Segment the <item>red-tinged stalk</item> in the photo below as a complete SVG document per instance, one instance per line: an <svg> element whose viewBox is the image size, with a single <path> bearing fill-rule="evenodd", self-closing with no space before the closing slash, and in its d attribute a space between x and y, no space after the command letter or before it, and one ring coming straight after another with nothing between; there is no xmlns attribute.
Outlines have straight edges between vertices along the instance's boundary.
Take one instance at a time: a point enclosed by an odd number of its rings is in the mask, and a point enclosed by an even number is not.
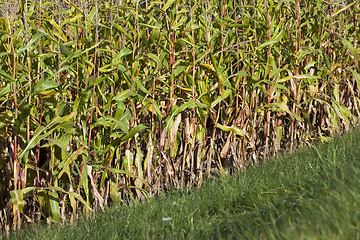
<svg viewBox="0 0 360 240"><path fill-rule="evenodd" d="M221 18L222 22L224 22L224 18L226 14L226 0L222 0L221 9ZM223 59L224 42L224 36L225 35L221 34L221 59ZM222 25L221 27L221 31L225 31L225 25Z"/></svg>
<svg viewBox="0 0 360 240"><path fill-rule="evenodd" d="M295 14L296 22L295 37L296 41L295 42L295 53L296 59L298 56L299 47L300 35L300 27L299 23L300 19L301 15L300 17L299 6L299 0L295 0ZM298 61L296 61L295 74L296 75L298 75ZM297 82L296 78L295 81L296 82ZM298 85L296 84L295 84L296 86Z"/></svg>
<svg viewBox="0 0 360 240"><path fill-rule="evenodd" d="M133 73L133 69L135 68L135 55L136 49L139 43L139 39L138 39L140 36L138 26L138 13L139 1L137 1L136 4L135 18L134 29L136 34L134 34L133 47L132 60L132 64L131 73ZM133 115L133 119L130 119L130 126L134 126L132 125L136 124L137 118L135 103L132 104ZM134 91L134 74L131 74L131 91ZM136 72L138 73L139 67L138 65L137 68L138 68Z"/></svg>
<svg viewBox="0 0 360 240"><path fill-rule="evenodd" d="M56 6L54 3L52 7L54 15L53 13L52 15L52 21L56 22L55 21L54 16L55 16L56 10ZM52 37L55 38L56 38L55 33L55 27L56 26L52 25ZM51 42L52 49L51 47L50 51L55 51L55 43L53 42ZM58 81L56 79L57 76L54 75L54 81ZM59 10L58 12L60 12ZM59 46L58 47L59 49Z"/></svg>
<svg viewBox="0 0 360 240"><path fill-rule="evenodd" d="M169 93L170 99L168 103L167 101L167 115L168 115L173 105L173 96L174 80L172 76L170 76L170 86ZM164 8L165 19L166 25L166 29L168 33L168 37L172 42L172 37L170 31L168 15L166 12L165 5L166 7L166 2L165 0L163 4ZM170 53L169 56L168 67L171 75L172 71L172 67L173 63L172 61L173 48L171 43L169 43L169 49ZM170 16L171 18L171 15ZM171 22L171 19L170 20Z"/></svg>
<svg viewBox="0 0 360 240"><path fill-rule="evenodd" d="M12 64L13 69L12 77L16 80L13 83L13 91L14 101L15 117L15 121L17 120L18 116L18 103L17 96L16 75L17 63L14 45L14 39L13 41L14 36L13 33L14 29L10 21L13 21L9 17L8 21L9 21L10 28L9 26L10 32L10 43L12 51L13 57L13 66ZM18 146L18 136L14 134L14 169L14 189L17 190L18 179L19 175L19 163L17 158Z"/></svg>
<svg viewBox="0 0 360 240"><path fill-rule="evenodd" d="M301 49L301 23L300 0L296 0L295 3L295 7L296 7L295 11L296 23L296 42L295 55L297 59L298 57L298 53ZM296 78L295 80L294 78L296 90L295 88L296 93L295 96L294 96L298 106L297 105L296 107L294 103L294 110L295 114L299 115L299 106L298 108L300 101L300 92L301 90L299 86L298 88L298 82ZM296 59L295 75L299 75L299 66L301 66L301 62L299 62ZM296 134L297 129L296 128L294 122L292 122L293 130L293 134ZM294 137L294 145L296 145L297 141L296 137Z"/></svg>
<svg viewBox="0 0 360 240"><path fill-rule="evenodd" d="M296 8L297 15L296 13L297 23L297 35L298 33L297 40L297 50L300 51L301 51L301 43L302 39L301 26L301 10L300 3L301 5L301 0L297 0L296 3ZM296 64L295 75L298 75L299 73L299 66L302 67L302 62L299 62L299 64ZM299 109L297 109L297 114L299 113ZM298 105L300 100L301 99L298 99ZM297 54L296 55L297 57Z"/></svg>
<svg viewBox="0 0 360 240"><path fill-rule="evenodd" d="M77 71L76 78L76 96L79 96L79 64L79 58L76 58L76 73ZM82 33L83 33L82 29L76 31L77 36L76 49L81 49ZM81 18L76 20L77 24L81 25Z"/></svg>
<svg viewBox="0 0 360 240"><path fill-rule="evenodd" d="M152 127L154 134L155 132L156 125L155 122L155 102L156 94L155 96L156 82L156 77L154 74L153 81L152 92L153 96L152 109L152 123L153 127ZM161 129L161 120L159 115L158 125L157 123L158 128L157 130L158 136L156 137L154 142L159 141L160 141ZM158 59L160 56L160 50L159 46L156 46L156 52ZM156 169L161 166L161 161L162 157L160 153L160 157L159 164L156 168ZM158 70L158 74L161 75L161 70L159 65L157 65ZM161 100L161 96L159 93L158 99L159 101Z"/></svg>
<svg viewBox="0 0 360 240"><path fill-rule="evenodd" d="M94 108L95 108L94 104L95 96L96 80L100 78L98 78L99 72L99 66L100 62L98 58L98 45L97 47L99 37L98 28L98 21L99 23L98 14L98 4L97 0L95 0L95 44L96 44L94 56L94 60L93 77L93 82L92 103L91 114L89 124L88 146L89 150L90 149L91 139L92 136L91 125L93 121Z"/></svg>
<svg viewBox="0 0 360 240"><path fill-rule="evenodd" d="M194 24L193 14L192 9L191 0L189 0L190 12L191 31L192 41L192 55L193 61L192 66L193 64L192 75L192 81L193 79L192 86L192 99L195 99L195 73L196 69L195 62L195 41ZM195 136L196 128L194 118L195 114L195 109L193 109L191 116L191 127L192 125L193 136ZM191 146L191 151L193 151L195 147L195 146L193 143ZM193 168L193 164L191 164L191 168ZM191 169L191 172L193 172L193 169Z"/></svg>
<svg viewBox="0 0 360 240"><path fill-rule="evenodd" d="M76 74L76 96L79 96L79 75L80 74ZM79 73L79 61L80 60L76 59L76 69L77 73Z"/></svg>
<svg viewBox="0 0 360 240"><path fill-rule="evenodd" d="M110 37L111 55L111 59L113 59L114 49L114 44L113 46L114 39L113 41L114 32L113 34L114 23L113 12L114 4L114 0L111 0L110 11ZM112 74L111 78L114 83L111 87L111 93L114 94L114 91L116 87L115 84L114 77ZM110 113L112 116L112 108L110 109L111 113Z"/></svg>
<svg viewBox="0 0 360 240"><path fill-rule="evenodd" d="M58 43L58 47L57 51L58 55L58 66L57 70L60 70L61 68L61 53L60 42L62 42L61 39L61 27L62 10L61 1L59 0L57 1L58 9ZM57 82L60 83L61 72L60 74L60 71L57 75ZM57 115L58 111L59 100L57 103L55 111L55 115Z"/></svg>
<svg viewBox="0 0 360 240"><path fill-rule="evenodd" d="M170 53L171 51L169 58L169 69L172 74L172 70L175 60L175 45L169 44L170 48ZM170 79L171 83L170 96L170 110L173 106L174 96L174 78L171 74ZM173 35L168 38L174 43L176 39L176 35L174 29L172 34Z"/></svg>
<svg viewBox="0 0 360 240"><path fill-rule="evenodd" d="M239 93L239 88L240 80L237 80L236 83L236 111L235 109L236 115L238 115L239 109L239 96L238 96L240 92ZM239 43L239 37L238 28L235 28L235 32L237 41ZM240 64L238 61L237 64L236 69L238 73L240 70ZM237 46L237 53L240 59L240 53L239 45L238 43ZM237 9L235 9L235 16L238 16L237 15ZM236 19L235 23L239 22L238 21L238 18L236 17Z"/></svg>
<svg viewBox="0 0 360 240"><path fill-rule="evenodd" d="M210 51L211 51L211 45L210 41L211 31L213 29L210 29L211 23L211 14L209 14L209 11L211 7L210 2L211 1L207 0L207 4L206 19L207 17L206 26L206 36L207 50ZM207 55L206 58L207 56L207 62L205 63L209 63L210 62L210 58L209 60Z"/></svg>
<svg viewBox="0 0 360 240"><path fill-rule="evenodd" d="M39 169L40 165L39 167L40 157L40 144L38 145L37 154L37 159L35 160L36 168L36 177L37 175L36 182L36 186L39 187L40 187L40 180ZM40 111L39 121L39 125L40 127L42 123L43 111L43 101L41 98Z"/></svg>
<svg viewBox="0 0 360 240"><path fill-rule="evenodd" d="M265 132L265 148L267 152L268 150L269 141L270 127L270 111L267 111L266 116L266 120L264 132ZM271 26L269 12L269 7L268 0L265 0L266 13L267 25L267 36L269 42L271 39ZM271 45L269 45L268 48L267 58L269 58L271 55ZM271 96L272 95L268 94L267 105L268 104L270 104L271 100ZM272 85L268 84L267 87L267 89L268 93L270 92L270 89ZM264 73L267 74L271 74L269 73Z"/></svg>
<svg viewBox="0 0 360 240"><path fill-rule="evenodd" d="M193 64L192 75L193 80L192 87L192 97L194 100L195 96L195 68L196 70L195 63L195 38L193 26L194 25L192 9L191 0L189 0L190 12L191 31L192 41L192 46L193 44L192 51Z"/></svg>
<svg viewBox="0 0 360 240"><path fill-rule="evenodd" d="M39 173L39 166L38 166L40 155L40 145L39 143L36 147L37 157L34 158L35 162L36 176L36 180L35 184L38 188L40 184ZM36 31L37 35L39 33L38 29L41 29L42 13L42 0L40 0L38 4L34 5L37 7L38 7L39 21L37 25L36 26ZM37 46L38 48L38 52L39 56L37 60L40 63L42 60L40 56L42 51L41 50L41 38L39 38ZM42 75L41 68L41 64L38 64L37 73L37 78L36 82L38 83L43 74ZM41 101L40 105L40 109L39 126L41 126L42 118L42 100L40 100ZM39 97L35 100L37 101L37 105L39 105Z"/></svg>
<svg viewBox="0 0 360 240"><path fill-rule="evenodd" d="M31 51L27 50L27 62L25 63L25 67L27 72L27 76L29 80L28 83L30 92L32 91L32 87L31 84L32 80L31 71L31 63L30 52ZM28 11L27 0L25 0L24 6L23 17L25 33L24 34L27 43L30 39L28 33L28 24L27 19ZM25 166L22 172L21 181L22 181L22 185L21 187L22 189L26 187L27 179L27 172L28 158L26 158L25 161ZM26 119L26 141L30 141L30 117L29 115ZM32 102L32 97L30 94L29 99L29 104L33 103Z"/></svg>
<svg viewBox="0 0 360 240"><path fill-rule="evenodd" d="M16 77L17 61L15 49L14 44L14 27L12 23L10 22L14 22L15 18L15 17L14 13L8 12L6 15L8 23L10 35L10 45L13 57L12 70L13 70L12 75L13 79L15 80L12 85L13 88L14 104L15 113L14 120L16 122L18 118L18 103L17 94ZM21 179L20 172L20 163L18 160L18 155L17 157L18 149L18 136L17 134L13 134L14 141L13 152L13 162L14 186L14 190L18 190L19 176ZM14 229L19 228L21 223L19 206L14 205L13 209L13 213L14 219L13 218L14 225ZM13 2L12 2L12 4L18 4ZM9 66L11 66L10 63Z"/></svg>
<svg viewBox="0 0 360 240"><path fill-rule="evenodd" d="M257 26L256 21L254 21L254 28L253 26L254 32L254 48L255 50L258 45L257 40L257 30L256 32ZM255 19L256 13L256 7L257 5L256 0L253 0L253 19ZM252 71L251 75L254 76L255 68L255 62L256 60L254 56L252 63L253 67L252 65Z"/></svg>

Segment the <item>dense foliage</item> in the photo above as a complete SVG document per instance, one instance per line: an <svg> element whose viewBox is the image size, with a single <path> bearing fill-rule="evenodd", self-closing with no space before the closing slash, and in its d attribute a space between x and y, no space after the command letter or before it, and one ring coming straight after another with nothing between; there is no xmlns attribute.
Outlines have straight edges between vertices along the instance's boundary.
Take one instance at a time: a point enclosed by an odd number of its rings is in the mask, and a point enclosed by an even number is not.
<svg viewBox="0 0 360 240"><path fill-rule="evenodd" d="M40 219L58 222L70 217L71 222L82 210L85 215L94 209L106 206L109 202L118 203L151 196L171 186L186 186L201 185L203 178L216 174L221 175L250 166L283 150L292 150L296 145L310 142L314 139L325 140L336 131L348 130L351 125L356 123L359 113L359 3L347 1L273 1L269 0L257 1L209 0L123 1L41 0L0 0L0 126L1 222L6 228L20 226L22 220L30 222Z"/></svg>

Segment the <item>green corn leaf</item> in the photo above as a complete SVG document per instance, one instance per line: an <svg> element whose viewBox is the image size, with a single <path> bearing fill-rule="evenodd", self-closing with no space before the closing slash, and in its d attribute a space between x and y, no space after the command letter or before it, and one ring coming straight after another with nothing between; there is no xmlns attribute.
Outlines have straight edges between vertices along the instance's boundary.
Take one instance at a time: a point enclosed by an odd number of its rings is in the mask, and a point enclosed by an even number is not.
<svg viewBox="0 0 360 240"><path fill-rule="evenodd" d="M352 69L349 69L352 73L357 83L357 87L360 88L360 74Z"/></svg>
<svg viewBox="0 0 360 240"><path fill-rule="evenodd" d="M132 50L128 49L130 48L124 47L123 47L120 52L121 53L116 54L112 61L114 63L112 64L117 64L119 61L118 60L125 56L132 54Z"/></svg>
<svg viewBox="0 0 360 240"><path fill-rule="evenodd" d="M3 35L10 35L10 33L6 31L2 30L0 30L0 34Z"/></svg>
<svg viewBox="0 0 360 240"><path fill-rule="evenodd" d="M121 142L124 142L134 137L135 135L136 134L143 130L149 128L143 125L144 124L140 124L130 130L129 134L121 138Z"/></svg>
<svg viewBox="0 0 360 240"><path fill-rule="evenodd" d="M60 43L60 49L61 53L67 57L71 56L72 54L72 52L62 43Z"/></svg>
<svg viewBox="0 0 360 240"><path fill-rule="evenodd" d="M23 47L16 51L16 56L19 56L20 54L31 46L36 41L40 38L46 35L43 33L39 33L35 35L34 35L28 43L29 44L27 44Z"/></svg>
<svg viewBox="0 0 360 240"><path fill-rule="evenodd" d="M359 1L354 1L354 2L346 6L332 14L331 16L334 17L342 12L343 12L357 3Z"/></svg>
<svg viewBox="0 0 360 240"><path fill-rule="evenodd" d="M113 202L116 203L120 203L120 200L121 198L117 188L117 184L114 181L110 180L110 196Z"/></svg>
<svg viewBox="0 0 360 240"><path fill-rule="evenodd" d="M202 102L206 104L209 108L211 105L211 98L209 92L210 91L206 89L206 85L204 81L198 81L198 84L197 84L199 88L200 94L199 98L201 98Z"/></svg>
<svg viewBox="0 0 360 240"><path fill-rule="evenodd" d="M359 54L358 52L354 47L348 40L344 39L342 39L342 41L343 45L349 48L352 56L355 58L355 64L356 62L358 69L360 64Z"/></svg>
<svg viewBox="0 0 360 240"><path fill-rule="evenodd" d="M248 76L248 74L244 71L241 71L237 72L237 73L230 76L225 79L224 84L225 84L231 79L235 77L241 77Z"/></svg>
<svg viewBox="0 0 360 240"><path fill-rule="evenodd" d="M122 91L113 98L113 100L118 101L123 101L129 97L134 96L135 96L138 94L133 92L129 89L125 89L127 90Z"/></svg>
<svg viewBox="0 0 360 240"><path fill-rule="evenodd" d="M58 194L55 192L49 191L48 194L50 206L52 219L56 222L59 222L60 220L60 209L59 202L60 200Z"/></svg>
<svg viewBox="0 0 360 240"><path fill-rule="evenodd" d="M22 189L18 190L14 190L10 191L10 194L13 205L16 205L20 213L21 213L25 205L24 195L25 195L29 192L37 188L35 187L29 187Z"/></svg>
<svg viewBox="0 0 360 240"><path fill-rule="evenodd" d="M12 83L16 81L15 79L4 71L0 69L0 75L4 77Z"/></svg>
<svg viewBox="0 0 360 240"><path fill-rule="evenodd" d="M127 176L135 178L140 179L140 181L147 185L147 183L142 179L138 176L135 175L123 170L111 168L106 169L111 172L116 174L120 174L127 175Z"/></svg>
<svg viewBox="0 0 360 240"><path fill-rule="evenodd" d="M111 116L104 116L106 117L99 118L95 123L91 125L91 128L93 128L96 126L102 126L111 127L113 131L119 128L126 134L129 135L129 125L124 121L120 119L117 119Z"/></svg>
<svg viewBox="0 0 360 240"><path fill-rule="evenodd" d="M225 99L231 94L231 90L229 89L227 89L223 94L218 96L216 100L211 103L211 108L213 108L220 102Z"/></svg>
<svg viewBox="0 0 360 240"><path fill-rule="evenodd" d="M151 97L154 95L148 91L143 85L139 79L138 77L134 77L135 83L136 81L136 86L142 91Z"/></svg>
<svg viewBox="0 0 360 240"><path fill-rule="evenodd" d="M160 120L164 117L163 116L159 107L158 103L155 101L154 100L152 105L154 108L155 112L157 116Z"/></svg>
<svg viewBox="0 0 360 240"><path fill-rule="evenodd" d="M154 61L157 65L158 70L161 70L163 68L162 63L162 62L159 57L152 53L147 53L146 56L147 56Z"/></svg>
<svg viewBox="0 0 360 240"><path fill-rule="evenodd" d="M225 26L237 28L245 28L249 26L249 24L245 24L233 23L225 23Z"/></svg>
<svg viewBox="0 0 360 240"><path fill-rule="evenodd" d="M0 113L0 128L6 127L7 126L11 124L13 120L14 116L14 113L11 111L8 111Z"/></svg>
<svg viewBox="0 0 360 240"><path fill-rule="evenodd" d="M168 0L165 4L164 11L165 11L176 1L174 0Z"/></svg>
<svg viewBox="0 0 360 240"><path fill-rule="evenodd" d="M33 91L33 94L37 94L37 93L45 91L56 88L57 87L61 84L60 83L49 80L47 81L41 81L41 79L35 87Z"/></svg>
<svg viewBox="0 0 360 240"><path fill-rule="evenodd" d="M53 186L54 187L50 187L40 188L42 190L48 190L61 192L69 195L80 201L80 202L84 204L85 207L91 211L92 211L91 207L89 206L88 205L86 202L81 196L74 192L66 191L63 189L62 188Z"/></svg>
<svg viewBox="0 0 360 240"><path fill-rule="evenodd" d="M11 89L10 90L10 85L6 85L8 86L0 87L0 98L4 96L5 95L9 94Z"/></svg>
<svg viewBox="0 0 360 240"><path fill-rule="evenodd" d="M139 179L143 179L143 172L142 165L143 155L141 150L137 147L136 148L135 165L137 169L138 173Z"/></svg>
<svg viewBox="0 0 360 240"><path fill-rule="evenodd" d="M195 103L195 100L191 100L187 102L178 107L179 106L174 106L172 110L172 114L166 119L167 124L166 127L167 135L170 130L171 132L170 125L172 120L173 122L173 118L177 115L183 111L188 108L193 108L200 105Z"/></svg>
<svg viewBox="0 0 360 240"><path fill-rule="evenodd" d="M42 189L37 189L37 196L38 201L43 213L47 218L50 217L50 213L51 211L49 204L49 199L48 192Z"/></svg>
<svg viewBox="0 0 360 240"><path fill-rule="evenodd" d="M18 154L18 158L21 159L27 151L31 149L36 146L41 139L44 139L52 133L52 132L56 129L51 127L56 124L60 124L65 122L69 120L75 116L78 113L74 112L64 117L60 117L56 116L53 121L46 126L47 127L41 126L39 126L33 136L28 143L24 149ZM46 132L45 131L47 130L50 129L50 131Z"/></svg>
<svg viewBox="0 0 360 240"><path fill-rule="evenodd" d="M249 141L250 139L249 135L248 134L248 133L243 130L236 127L231 126L231 127L223 125L219 123L217 123L216 127L224 131L230 131L237 135L239 135L243 137Z"/></svg>
<svg viewBox="0 0 360 240"><path fill-rule="evenodd" d="M287 105L282 102L277 102L273 103L267 104L263 106L257 110L258 113L262 111L265 109L276 111L283 111L288 113L294 121L294 117L297 121L301 121L302 123L303 119L302 118L290 110Z"/></svg>
<svg viewBox="0 0 360 240"><path fill-rule="evenodd" d="M285 92L290 92L290 90L285 86L281 84L274 82L266 80L261 81L264 82L265 82L272 85L278 89L281 89L287 91Z"/></svg>
<svg viewBox="0 0 360 240"><path fill-rule="evenodd" d="M84 191L86 199L86 206L90 206L90 190L89 186L87 168L88 168L87 161L87 157L85 154L81 157L83 158L82 164L81 177L78 187L78 191L82 187Z"/></svg>
<svg viewBox="0 0 360 240"><path fill-rule="evenodd" d="M198 62L202 60L205 56L209 54L210 52L211 51L207 50L203 52L197 56L195 63L196 66Z"/></svg>
<svg viewBox="0 0 360 240"><path fill-rule="evenodd" d="M125 33L125 29L122 28L119 24L115 23L114 22L114 27L119 31L124 34L125 34L125 37L130 41L132 42L133 40L133 38L130 34L126 33Z"/></svg>
<svg viewBox="0 0 360 240"><path fill-rule="evenodd" d="M268 41L267 41L256 48L256 50L259 50L270 45L273 45L279 42L279 40L270 40Z"/></svg>

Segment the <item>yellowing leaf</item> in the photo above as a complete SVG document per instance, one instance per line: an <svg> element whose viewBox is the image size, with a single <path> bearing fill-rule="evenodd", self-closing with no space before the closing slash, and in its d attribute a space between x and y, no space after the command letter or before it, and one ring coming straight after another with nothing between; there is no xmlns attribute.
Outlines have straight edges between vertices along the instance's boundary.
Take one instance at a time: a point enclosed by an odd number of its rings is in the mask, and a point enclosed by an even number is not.
<svg viewBox="0 0 360 240"><path fill-rule="evenodd" d="M318 76L306 75L299 75L295 76L289 76L279 80L278 83L286 82L287 81L293 78L300 79L318 79L322 78Z"/></svg>
<svg viewBox="0 0 360 240"><path fill-rule="evenodd" d="M43 91L38 93L38 94L43 96L42 99L48 98L56 94L58 94L58 92L53 89L51 90Z"/></svg>
<svg viewBox="0 0 360 240"><path fill-rule="evenodd" d="M354 2L346 6L333 14L332 15L333 18L335 16L346 10L358 2L356 1L354 1Z"/></svg>
<svg viewBox="0 0 360 240"><path fill-rule="evenodd" d="M70 19L70 22L74 22L82 16L84 15L80 13L78 14L74 17Z"/></svg>
<svg viewBox="0 0 360 240"><path fill-rule="evenodd" d="M220 94L222 95L224 92L224 80L221 74L218 74L219 85L220 89Z"/></svg>
<svg viewBox="0 0 360 240"><path fill-rule="evenodd" d="M214 69L213 65L209 64L202 64L201 62L200 66L201 66L214 72L215 72L215 67Z"/></svg>
<svg viewBox="0 0 360 240"><path fill-rule="evenodd" d="M217 123L216 127L217 127L224 131L230 131L236 134L244 137L248 140L251 138L249 136L248 133L243 130L236 127L232 126L231 127L222 125L218 123Z"/></svg>
<svg viewBox="0 0 360 240"><path fill-rule="evenodd" d="M175 1L176 0L168 0L165 5L165 10L164 8L165 12Z"/></svg>

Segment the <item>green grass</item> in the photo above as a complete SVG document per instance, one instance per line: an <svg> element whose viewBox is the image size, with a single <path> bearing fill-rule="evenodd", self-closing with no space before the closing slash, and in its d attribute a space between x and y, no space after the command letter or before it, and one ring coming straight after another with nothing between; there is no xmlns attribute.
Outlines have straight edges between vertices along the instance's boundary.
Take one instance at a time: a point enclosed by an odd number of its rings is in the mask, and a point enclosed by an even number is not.
<svg viewBox="0 0 360 240"><path fill-rule="evenodd" d="M355 130L326 144L319 144L311 148L301 150L291 155L282 156L274 161L253 167L235 176L208 182L200 189L187 190L175 190L144 203L136 204L127 207L111 208L94 216L91 221L82 221L72 226L61 227L55 226L49 228L45 226L22 230L18 235L11 235L11 239L198 239L360 239L360 168L360 129Z"/></svg>

